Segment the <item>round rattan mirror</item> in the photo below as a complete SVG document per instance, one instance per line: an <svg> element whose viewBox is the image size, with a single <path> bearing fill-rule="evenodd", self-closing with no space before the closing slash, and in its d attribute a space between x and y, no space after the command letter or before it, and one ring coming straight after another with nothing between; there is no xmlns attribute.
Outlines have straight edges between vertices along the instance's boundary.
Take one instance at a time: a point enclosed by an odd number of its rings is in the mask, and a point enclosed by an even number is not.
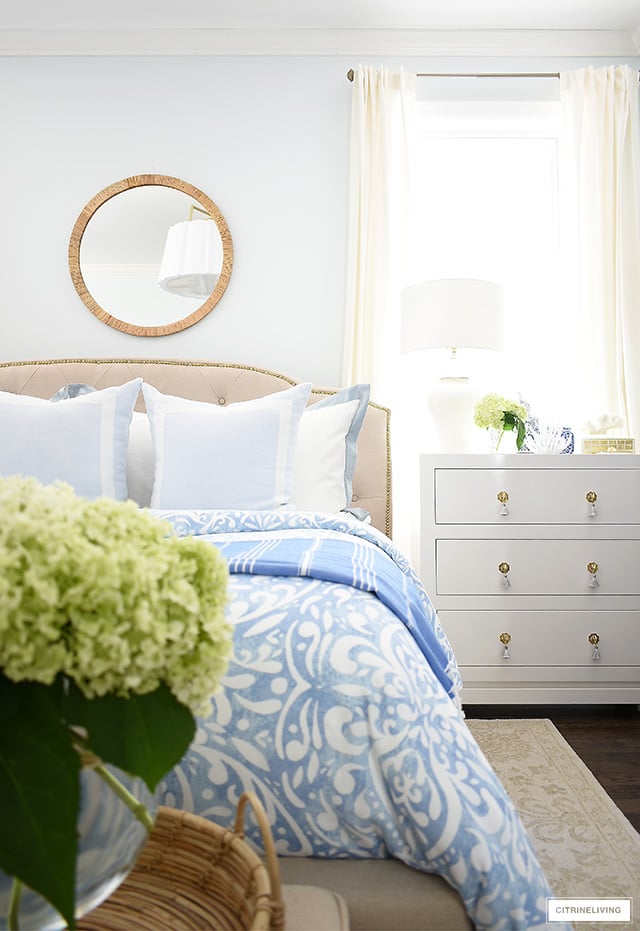
<svg viewBox="0 0 640 931"><path fill-rule="evenodd" d="M76 291L87 308L104 323L128 334L142 336L161 336L177 332L193 325L209 313L220 300L229 282L233 263L233 249L231 235L222 213L209 197L193 185L173 177L161 175L138 175L111 184L92 198L80 213L72 231L69 244L69 268ZM186 297L184 292L164 290L159 284L158 278L168 231L178 226L191 227L187 221L216 224L209 237L220 258L220 266L210 279L212 291Z"/></svg>

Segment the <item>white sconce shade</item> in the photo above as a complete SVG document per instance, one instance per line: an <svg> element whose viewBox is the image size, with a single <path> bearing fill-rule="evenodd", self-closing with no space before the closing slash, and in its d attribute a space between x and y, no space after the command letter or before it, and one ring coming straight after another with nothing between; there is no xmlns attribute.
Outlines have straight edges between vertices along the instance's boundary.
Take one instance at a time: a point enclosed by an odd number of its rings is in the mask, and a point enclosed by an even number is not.
<svg viewBox="0 0 640 931"><path fill-rule="evenodd" d="M209 220L188 220L172 225L168 231L158 279L159 286L165 291L185 297L205 299L212 293L218 280L222 266L223 254L222 242L216 224Z"/></svg>
<svg viewBox="0 0 640 931"><path fill-rule="evenodd" d="M432 348L477 348L501 351L504 347L504 290L495 283L473 279L437 279L416 284L405 289L402 294L402 352Z"/></svg>

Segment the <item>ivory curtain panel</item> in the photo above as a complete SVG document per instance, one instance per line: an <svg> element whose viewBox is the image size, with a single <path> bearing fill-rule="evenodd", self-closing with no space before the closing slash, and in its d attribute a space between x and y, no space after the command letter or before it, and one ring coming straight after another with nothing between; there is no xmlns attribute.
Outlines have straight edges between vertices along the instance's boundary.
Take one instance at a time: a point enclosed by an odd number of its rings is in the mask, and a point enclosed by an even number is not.
<svg viewBox="0 0 640 931"><path fill-rule="evenodd" d="M372 397L383 403L392 402L394 355L399 355L399 312L401 283L398 276L398 268L403 258L403 244L406 240L410 146L415 98L416 74L359 66L354 72L352 102L349 225L343 378L344 385L362 382L371 384Z"/></svg>
<svg viewBox="0 0 640 931"><path fill-rule="evenodd" d="M561 98L565 136L563 172L568 185L568 206L574 211L579 233L575 255L575 279L581 327L576 337L576 346L567 350L579 356L586 411L590 419L609 411L623 418L630 435L640 439L640 119L637 70L625 65L583 69L561 74Z"/></svg>

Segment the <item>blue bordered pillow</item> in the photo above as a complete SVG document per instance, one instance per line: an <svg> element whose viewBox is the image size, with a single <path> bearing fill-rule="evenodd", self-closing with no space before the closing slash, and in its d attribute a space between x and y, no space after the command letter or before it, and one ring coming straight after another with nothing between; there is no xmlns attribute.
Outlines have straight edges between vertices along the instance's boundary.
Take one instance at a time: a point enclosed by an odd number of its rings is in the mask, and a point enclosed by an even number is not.
<svg viewBox="0 0 640 931"><path fill-rule="evenodd" d="M350 507L352 503L352 482L357 459L357 445L370 397L370 386L366 384L357 384L341 390L308 406L305 411L300 427L296 455L294 493L294 506L301 510L337 512Z"/></svg>
<svg viewBox="0 0 640 931"><path fill-rule="evenodd" d="M32 476L47 485L55 481L67 482L81 496L91 498L105 496L122 500L127 499L126 462L130 420L143 379L138 378L119 386L67 396L55 401L0 391L0 429L3 439L0 445L0 474L4 476L15 475Z"/></svg>
<svg viewBox="0 0 640 931"><path fill-rule="evenodd" d="M222 406L163 394L152 386L145 383L142 388L150 422L154 456L154 480L150 507L164 509L178 508L262 510L290 506L292 502L296 445L300 423L311 388L307 382L257 399Z"/></svg>

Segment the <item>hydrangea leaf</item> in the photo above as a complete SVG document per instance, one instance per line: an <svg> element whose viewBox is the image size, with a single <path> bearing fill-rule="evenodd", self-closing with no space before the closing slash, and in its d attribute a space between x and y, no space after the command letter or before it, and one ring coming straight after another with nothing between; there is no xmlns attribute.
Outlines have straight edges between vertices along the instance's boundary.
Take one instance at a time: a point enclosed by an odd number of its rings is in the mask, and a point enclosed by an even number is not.
<svg viewBox="0 0 640 931"><path fill-rule="evenodd" d="M74 928L75 871L77 848L76 824L80 802L79 776L80 760L72 745L70 734L60 719L54 693L49 687L33 682L13 683L0 672L0 843L0 868L9 875L16 877L46 898L62 915L70 928Z"/></svg>
<svg viewBox="0 0 640 931"><path fill-rule="evenodd" d="M516 438L517 449L521 448L524 442L526 434L526 426L522 419L515 413L511 411L505 411L504 416L504 425L503 430L517 431L517 440Z"/></svg>
<svg viewBox="0 0 640 931"><path fill-rule="evenodd" d="M88 700L73 683L69 683L68 691L64 698L63 713L69 725L84 728L87 733L86 746L102 760L143 779L152 792L157 784L183 757L195 735L195 723L191 711L181 704L165 684L146 694L121 697L110 694Z"/></svg>

